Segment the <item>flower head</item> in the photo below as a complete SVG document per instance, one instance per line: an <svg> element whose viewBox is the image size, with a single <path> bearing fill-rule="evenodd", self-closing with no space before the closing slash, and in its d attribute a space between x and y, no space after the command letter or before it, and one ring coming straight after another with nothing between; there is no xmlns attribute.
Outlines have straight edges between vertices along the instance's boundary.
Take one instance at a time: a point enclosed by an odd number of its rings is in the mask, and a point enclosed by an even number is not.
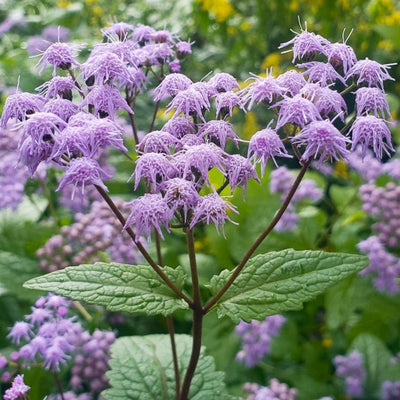
<svg viewBox="0 0 400 400"><path fill-rule="evenodd" d="M126 111L131 114L133 114L133 110L129 106L125 99L121 95L118 89L110 85L99 85L92 88L80 105L80 109L86 106L93 106L94 112L97 115L101 117L108 116L113 119L117 110L122 109Z"/></svg>
<svg viewBox="0 0 400 400"><path fill-rule="evenodd" d="M13 118L15 119L15 123L18 121L23 121L27 119L29 115L42 110L45 100L41 96L23 92L17 90L16 93L11 95L6 99L0 121L0 127L5 128L9 120Z"/></svg>
<svg viewBox="0 0 400 400"><path fill-rule="evenodd" d="M382 116L380 117L384 118L386 113L390 118L390 112L388 103L386 97L385 93L380 89L375 87L361 87L355 92L356 96L356 100L357 114L358 116L371 113L377 117Z"/></svg>
<svg viewBox="0 0 400 400"><path fill-rule="evenodd" d="M166 202L173 212L175 212L179 209L182 209L184 217L186 218L189 210L193 210L201 198L196 190L193 182L182 178L174 178L163 182L161 187L164 193L164 198Z"/></svg>
<svg viewBox="0 0 400 400"><path fill-rule="evenodd" d="M242 156L238 154L234 154L227 157L226 162L226 172L232 194L236 187L243 186L243 195L245 195L246 190L249 179L253 179L259 182L257 174L254 167L251 163L249 159Z"/></svg>
<svg viewBox="0 0 400 400"><path fill-rule="evenodd" d="M137 147L140 152L147 153L152 152L157 153L161 153L170 154L170 149L175 147L178 143L178 139L167 131L152 131L145 135Z"/></svg>
<svg viewBox="0 0 400 400"><path fill-rule="evenodd" d="M102 181L102 180L111 178L111 175L102 170L97 161L87 157L80 157L71 160L68 165L57 189L57 191L62 190L66 185L70 184L74 185L74 190L71 197L73 198L77 186L81 186L83 194L85 186L93 184L99 186L105 190L108 190Z"/></svg>
<svg viewBox="0 0 400 400"><path fill-rule="evenodd" d="M72 78L68 76L67 77L55 76L50 80L36 88L37 92L38 91L43 95L44 95L46 99L52 98L56 98L60 97L64 99L70 100L72 101L72 89L78 90Z"/></svg>
<svg viewBox="0 0 400 400"><path fill-rule="evenodd" d="M271 104L275 101L286 92L286 89L279 83L277 79L273 77L271 73L267 73L267 75L265 78L256 76L252 74L253 83L251 83L242 91L244 103L248 103L248 109L251 109L254 103L260 103Z"/></svg>
<svg viewBox="0 0 400 400"><path fill-rule="evenodd" d="M174 117L169 120L161 129L163 131L169 132L170 133L174 136L178 138L182 138L184 136L188 134L193 134L196 132L194 124L189 119L182 117Z"/></svg>
<svg viewBox="0 0 400 400"><path fill-rule="evenodd" d="M208 84L212 87L218 92L223 92L232 91L232 89L238 89L240 88L238 83L236 79L231 75L227 73L218 73L209 79Z"/></svg>
<svg viewBox="0 0 400 400"><path fill-rule="evenodd" d="M26 394L30 388L30 387L25 384L23 380L24 376L25 375L16 375L12 383L12 384L11 388L10 388L5 391L3 399L6 400L17 400L26 398Z"/></svg>
<svg viewBox="0 0 400 400"><path fill-rule="evenodd" d="M329 43L325 48L329 63L335 68L342 68L345 75L349 69L357 62L357 58L354 51L351 46L350 46L345 43Z"/></svg>
<svg viewBox="0 0 400 400"><path fill-rule="evenodd" d="M162 238L164 237L161 228L163 225L168 232L169 228L168 226L169 222L173 216L173 212L168 206L166 201L160 193L152 194L147 193L147 194L133 200L126 205L130 208L131 212L126 221L124 228L125 229L133 223L135 224L136 240L139 240L141 234L144 234L148 239L150 238L152 229L155 229Z"/></svg>
<svg viewBox="0 0 400 400"><path fill-rule="evenodd" d="M56 98L48 101L45 105L43 109L44 112L51 113L60 117L63 121L67 122L72 115L76 114L78 110L78 106L71 101L66 99L60 98Z"/></svg>
<svg viewBox="0 0 400 400"><path fill-rule="evenodd" d="M300 68L304 68L307 70L302 73L308 77L308 81L314 83L318 83L324 87L338 80L345 85L345 81L343 77L337 73L331 64L316 61L310 62L296 65Z"/></svg>
<svg viewBox="0 0 400 400"><path fill-rule="evenodd" d="M289 70L278 76L276 80L279 85L285 89L284 94L288 95L292 97L299 93L301 88L306 84L306 80L304 78L303 74L295 70Z"/></svg>
<svg viewBox="0 0 400 400"><path fill-rule="evenodd" d="M23 162L28 168L31 174L33 175L39 165L43 161L47 161L51 157L53 150L53 144L49 141L42 141L38 142L34 141L31 137L27 137L19 147L20 155L18 160Z"/></svg>
<svg viewBox="0 0 400 400"><path fill-rule="evenodd" d="M322 54L326 54L325 46L329 43L325 38L312 32L307 32L307 26L306 24L304 31L302 27L300 33L295 32L295 37L289 41L281 44L279 47L279 49L292 45L293 56L292 63L297 59L301 60L302 59L308 60L314 58L315 55L319 53ZM291 51L287 50L286 52Z"/></svg>
<svg viewBox="0 0 400 400"><path fill-rule="evenodd" d="M292 143L302 146L307 146L302 156L302 160L307 160L312 158L316 159L318 156L321 161L327 158L337 160L341 157L345 157L349 154L346 145L350 140L341 134L339 130L328 120L322 121L314 121L307 125L292 139Z"/></svg>
<svg viewBox="0 0 400 400"><path fill-rule="evenodd" d="M238 138L236 134L233 129L233 125L227 121L221 120L211 120L201 125L198 134L203 137L207 136L209 141L217 141L217 145L223 149L225 148L225 145L228 138L232 139L237 146L237 140Z"/></svg>
<svg viewBox="0 0 400 400"><path fill-rule="evenodd" d="M197 224L201 222L208 224L212 223L216 226L217 230L222 229L226 220L234 223L230 218L228 214L228 210L237 213L236 208L230 203L226 201L216 193L213 193L203 196L194 209L193 216L190 223L190 227L191 229Z"/></svg>
<svg viewBox="0 0 400 400"><path fill-rule="evenodd" d="M268 127L255 133L251 138L249 144L247 157L252 161L256 163L259 162L261 163L261 175L265 174L264 173L266 164L270 157L272 158L276 165L275 156L287 157L291 157L287 152L284 145L279 136L273 129Z"/></svg>
<svg viewBox="0 0 400 400"><path fill-rule="evenodd" d="M202 113L204 109L209 109L209 102L205 100L202 94L193 88L189 88L185 90L179 91L170 103L166 110L166 114L167 113L175 109L175 115L182 113L188 118L194 114L198 116L203 120L204 120Z"/></svg>
<svg viewBox="0 0 400 400"><path fill-rule="evenodd" d="M40 67L39 74L41 75L44 71L48 64L53 66L53 76L57 75L56 74L57 68L63 69L65 70L70 69L72 65L79 66L79 63L75 59L73 52L78 48L71 44L59 42L55 42L48 47L44 52L36 67Z"/></svg>
<svg viewBox="0 0 400 400"><path fill-rule="evenodd" d="M226 92L222 92L215 95L216 115L220 115L223 119L227 115L232 116L234 107L239 106L245 112L244 106L240 97L236 92L228 91Z"/></svg>
<svg viewBox="0 0 400 400"><path fill-rule="evenodd" d="M166 76L163 80L154 90L154 101L162 100L168 97L173 97L180 91L188 89L191 84L193 83L190 78L183 74L177 73L173 73Z"/></svg>
<svg viewBox="0 0 400 400"><path fill-rule="evenodd" d="M364 157L368 147L372 147L374 152L377 157L382 158L384 152L385 153L390 156L390 151L394 151L391 141L391 134L389 129L385 120L376 117L372 115L365 116L360 116L356 118L349 132L352 136L352 142L353 142L351 150L353 151L359 143L362 147L362 157Z"/></svg>
<svg viewBox="0 0 400 400"><path fill-rule="evenodd" d="M142 177L145 178L150 185L155 190L161 182L167 179L171 178L174 171L174 167L164 154L160 153L149 152L141 155L137 160L136 164L136 168L133 175L135 176L135 184L134 189L136 190Z"/></svg>
<svg viewBox="0 0 400 400"><path fill-rule="evenodd" d="M280 107L278 117L277 125L277 129L283 126L287 123L295 124L302 127L311 122L311 121L320 120L321 117L315 105L309 100L302 97L301 95L297 94L293 98L287 97L272 106L275 107Z"/></svg>
<svg viewBox="0 0 400 400"><path fill-rule="evenodd" d="M348 71L345 78L353 77L358 86L365 83L369 87L378 86L383 90L383 80L395 80L389 74L388 70L392 66L397 64L380 64L374 60L366 59L357 61Z"/></svg>

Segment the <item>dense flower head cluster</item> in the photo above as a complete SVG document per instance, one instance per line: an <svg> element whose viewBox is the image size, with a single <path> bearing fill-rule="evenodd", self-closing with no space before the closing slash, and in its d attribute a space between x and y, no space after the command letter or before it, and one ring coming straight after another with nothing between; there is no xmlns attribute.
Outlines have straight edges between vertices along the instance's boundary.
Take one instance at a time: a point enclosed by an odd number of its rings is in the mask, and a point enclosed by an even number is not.
<svg viewBox="0 0 400 400"><path fill-rule="evenodd" d="M264 321L256 321L254 320L249 323L242 321L235 327L235 333L240 336L242 343L242 350L239 351L236 357L237 360L244 363L248 368L257 365L264 357L270 353L271 340L272 340L274 336L278 335L285 320L283 316L279 314L266 317Z"/></svg>
<svg viewBox="0 0 400 400"><path fill-rule="evenodd" d="M6 400L22 400L27 399L27 393L30 388L29 386L24 383L24 375L16 375L12 383L12 384L11 388L7 389L4 394L3 399Z"/></svg>
<svg viewBox="0 0 400 400"><path fill-rule="evenodd" d="M335 366L337 376L345 379L345 390L347 395L353 397L362 397L364 390L363 386L366 379L366 372L363 363L363 357L358 351L354 350L347 356L339 355L334 358L333 362Z"/></svg>
<svg viewBox="0 0 400 400"><path fill-rule="evenodd" d="M251 383L245 383L244 388L249 394L246 400L295 400L297 395L297 389L291 388L286 384L281 382L278 379L274 378L269 381L269 386L262 386L257 384Z"/></svg>
<svg viewBox="0 0 400 400"><path fill-rule="evenodd" d="M70 381L71 386L77 393L86 390L93 394L99 393L109 385L105 373L108 368L108 361L110 357L110 346L116 339L113 331L103 331L96 329L92 334L85 330L80 322L74 316L69 317L72 302L59 295L48 294L47 296L39 298L32 309L30 314L26 315L23 321L16 322L7 336L20 348L11 357L14 363L26 367L39 363L46 369L56 373L68 364L72 365ZM18 388L22 387L22 378L18 378L21 382ZM11 390L13 390L16 380L14 380ZM9 396L10 400L15 398Z"/></svg>
<svg viewBox="0 0 400 400"><path fill-rule="evenodd" d="M395 400L400 398L400 381L391 381L387 380L382 383L381 388L381 399L384 400Z"/></svg>
<svg viewBox="0 0 400 400"><path fill-rule="evenodd" d="M77 213L75 217L75 221L72 225L62 227L60 233L50 238L37 252L41 269L48 272L64 268L70 265L77 265L85 263L91 263L103 260L106 253L110 260L116 262L136 264L140 259L139 254L132 245L129 236L125 233L121 233L121 227L106 204L96 200L91 206L90 211L86 214ZM119 199L114 199L115 204L122 208L125 203Z"/></svg>
<svg viewBox="0 0 400 400"><path fill-rule="evenodd" d="M315 181L311 179L304 179L301 183L293 198L291 203L285 213L279 221L276 227L276 230L281 231L285 231L294 230L297 226L299 219L299 217L296 211L296 205L303 200L317 201L322 198L322 190L317 187ZM280 167L271 172L270 189L272 193L280 194L282 200L286 197L293 183L295 178L292 172L287 167Z"/></svg>
<svg viewBox="0 0 400 400"><path fill-rule="evenodd" d="M291 48L296 68L275 77L270 68L263 77L253 74L243 90L234 76L220 71L197 82L180 72L180 62L184 56L191 53L191 43L183 41L175 34L165 29L157 30L149 26L117 22L102 30L103 42L94 45L86 59L81 61L78 53L82 46L57 38L43 51L37 65L41 74L49 65L52 70L52 78L37 88L38 94L25 93L19 90L7 100L1 120L3 128L9 121L19 122L23 135L19 143L20 159L33 174L41 162L53 162L66 170L57 190L72 188L72 195L81 197L90 185L106 191L105 181L113 176L98 163L99 152L110 148L126 154L123 131L118 122L119 113L129 114L136 142L137 156L133 173L135 191L142 182L148 193L129 202L130 213L125 229L133 223L137 239L142 234L148 237L154 228L162 237L164 227L168 232L170 224L193 228L198 224L213 224L220 230L237 210L220 194L227 185L232 192L240 186L245 193L249 180L259 181L259 170L263 176L269 158L278 166L279 158L298 157L300 163L335 161L348 157L360 145L364 157L370 147L379 159L393 151L387 120L390 116L383 83L392 79L389 73L392 64L382 65L372 60L358 60L348 43L332 43L321 36L308 31L306 26L291 40L282 44L279 48ZM236 110L245 112L258 105L271 109L277 116L266 127L250 134L250 141L240 140L230 119ZM136 98L146 91L154 99L156 110L163 107L169 119L163 127L157 127L154 120L148 133L139 139L134 121ZM210 177L212 170L222 177L217 185ZM352 108L356 108L356 119L346 118ZM345 100L341 91L351 85L354 90L349 89ZM183 185L182 191L173 188L177 181ZM289 225L294 226L295 220L289 209L288 218L293 220ZM348 107L347 102L354 102L356 107ZM178 193L175 201L172 189ZM158 212L149 211L154 206Z"/></svg>

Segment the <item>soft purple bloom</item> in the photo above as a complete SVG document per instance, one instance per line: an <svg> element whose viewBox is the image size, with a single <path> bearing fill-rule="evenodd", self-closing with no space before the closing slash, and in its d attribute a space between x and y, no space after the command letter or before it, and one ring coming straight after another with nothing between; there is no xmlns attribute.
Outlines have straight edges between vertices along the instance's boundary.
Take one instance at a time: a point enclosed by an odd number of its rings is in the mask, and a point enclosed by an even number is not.
<svg viewBox="0 0 400 400"><path fill-rule="evenodd" d="M129 106L125 99L121 95L118 89L110 85L103 84L105 85L99 85L92 88L80 105L80 109L86 106L92 106L95 114L101 117L108 116L113 119L116 112L120 109L124 110L133 115L133 110Z"/></svg>
<svg viewBox="0 0 400 400"><path fill-rule="evenodd" d="M66 99L61 98L58 98L47 101L42 111L54 114L61 118L63 121L67 122L72 115L76 114L78 110L78 106L71 101Z"/></svg>
<svg viewBox="0 0 400 400"><path fill-rule="evenodd" d="M345 43L328 43L325 48L326 54L328 58L328 62L335 68L342 68L345 75L351 67L357 62L357 58L353 49L353 48Z"/></svg>
<svg viewBox="0 0 400 400"><path fill-rule="evenodd" d="M353 169L357 171L366 182L374 181L383 171L383 166L380 160L376 158L371 150L367 149L363 156L363 150L361 145L359 145L352 151L347 158L348 165Z"/></svg>
<svg viewBox="0 0 400 400"><path fill-rule="evenodd" d="M167 30L156 30L152 35L152 40L157 43L174 43L175 41L172 34Z"/></svg>
<svg viewBox="0 0 400 400"><path fill-rule="evenodd" d="M315 105L311 101L304 98L299 94L291 98L287 97L272 106L275 107L280 107L279 110L277 125L277 130L283 126L287 123L291 123L303 127L312 121L321 120L321 117Z"/></svg>
<svg viewBox="0 0 400 400"><path fill-rule="evenodd" d="M164 193L164 197L166 202L173 212L175 212L179 209L182 209L185 220L189 210L193 210L200 200L200 196L196 190L193 182L185 179L179 178L173 178L162 183L162 189Z"/></svg>
<svg viewBox="0 0 400 400"><path fill-rule="evenodd" d="M60 372L60 365L65 365L67 361L70 357L61 347L56 344L52 344L50 347L46 348L45 352L43 356L44 363L43 367L54 372Z"/></svg>
<svg viewBox="0 0 400 400"><path fill-rule="evenodd" d="M368 147L372 147L376 157L381 159L383 156L383 152L390 156L390 151L394 151L391 140L391 134L389 129L385 120L376 117L372 115L368 115L366 116L361 116L357 117L349 131L349 135L351 134L353 143L351 148L352 152L356 148L359 143L362 147L362 155L364 158Z"/></svg>
<svg viewBox="0 0 400 400"><path fill-rule="evenodd" d="M30 338L31 328L32 328L30 324L26 322L22 321L20 321L15 323L13 327L11 328L9 334L6 336L11 339L13 343L19 344L21 340L22 339L29 340Z"/></svg>
<svg viewBox="0 0 400 400"><path fill-rule="evenodd" d="M38 144L54 139L54 135L67 126L66 122L56 115L52 113L44 112L38 112L29 116L27 120L21 123L22 129L22 134L21 141L23 141L29 137L33 140L33 142Z"/></svg>
<svg viewBox="0 0 400 400"><path fill-rule="evenodd" d="M385 93L380 89L375 87L360 87L355 93L356 97L355 101L357 109L357 114L358 116L371 113L377 117L381 116L383 118L385 117L385 113L390 118L390 112L388 103L386 97Z"/></svg>
<svg viewBox="0 0 400 400"><path fill-rule="evenodd" d="M57 68L63 69L65 70L70 69L72 65L79 66L79 63L75 60L74 53L77 48L78 47L71 44L65 43L57 42L50 45L44 52L36 67L40 67L39 74L41 75L44 71L48 64L53 66L53 76L57 75L56 74Z"/></svg>
<svg viewBox="0 0 400 400"><path fill-rule="evenodd" d="M344 78L338 74L331 64L315 61L306 63L298 64L297 67L307 69L302 73L308 77L308 82L319 83L323 88L334 82L338 80L344 84L345 84Z"/></svg>
<svg viewBox="0 0 400 400"><path fill-rule="evenodd" d="M387 380L382 383L381 388L381 399L384 400L396 400L400 399L400 381L391 381Z"/></svg>
<svg viewBox="0 0 400 400"><path fill-rule="evenodd" d="M212 143L203 143L205 144L196 145L189 147L179 155L182 159L184 164L183 178L187 178L192 173L199 173L204 181L208 184L209 182L208 172L211 168L216 167L222 171L223 171L223 151L216 145Z"/></svg>
<svg viewBox="0 0 400 400"><path fill-rule="evenodd" d="M217 73L209 79L208 84L212 87L218 92L224 92L231 91L234 89L238 89L240 88L238 83L236 79L231 75L227 73Z"/></svg>
<svg viewBox="0 0 400 400"><path fill-rule="evenodd" d="M115 22L117 23L112 23L111 26L104 28L101 29L101 33L105 36L108 37L112 37L114 34L119 40L123 40L126 39L131 32L136 28L132 25L124 22Z"/></svg>
<svg viewBox="0 0 400 400"><path fill-rule="evenodd" d="M150 63L152 65L157 65L162 64L167 62L170 57L174 56L174 53L172 49L169 44L165 43L156 43L154 44L150 44L146 45L145 49L147 53L147 63Z"/></svg>
<svg viewBox="0 0 400 400"><path fill-rule="evenodd" d="M183 74L177 73L173 73L166 76L163 80L154 90L154 101L159 101L169 97L173 97L177 95L178 92L188 89L191 84L193 83L190 78L189 78Z"/></svg>
<svg viewBox="0 0 400 400"><path fill-rule="evenodd" d="M151 235L152 230L155 229L162 238L164 237L161 228L163 225L168 232L170 227L168 225L173 216L173 211L169 208L167 203L160 193L152 194L146 193L146 194L133 200L126 205L132 210L126 221L124 228L125 229L134 223L136 235L136 240L138 240L143 233L149 240Z"/></svg>
<svg viewBox="0 0 400 400"><path fill-rule="evenodd" d="M353 397L361 397L364 391L363 387L366 377L366 372L363 363L363 357L357 350L353 350L348 356L343 356L339 355L334 358L333 362L336 368L336 374L337 376L345 378L346 394Z"/></svg>
<svg viewBox="0 0 400 400"><path fill-rule="evenodd" d="M377 236L370 236L370 237L362 241L358 245L359 250L368 256L370 263L361 273L363 275L372 275L374 278L374 286L380 291L386 292L391 295L396 295L399 291L398 279L400 274L400 259L387 251L383 244Z"/></svg>
<svg viewBox="0 0 400 400"><path fill-rule="evenodd" d="M207 110L210 106L210 102L209 99L217 95L218 92L216 91L215 87L211 86L208 82L199 81L201 82L196 82L191 85L190 88L200 93L203 97L204 101L207 105Z"/></svg>
<svg viewBox="0 0 400 400"><path fill-rule="evenodd" d="M30 388L30 387L25 384L23 380L24 376L25 375L16 375L12 383L12 384L11 388L10 388L5 391L3 399L6 400L19 400L24 399L26 398L26 394Z"/></svg>
<svg viewBox="0 0 400 400"><path fill-rule="evenodd" d="M16 93L11 95L6 99L1 117L0 124L1 128L6 128L7 122L14 117L15 123L18 121L23 121L27 119L30 114L41 111L45 102L41 96L23 92L17 90Z"/></svg>
<svg viewBox="0 0 400 400"><path fill-rule="evenodd" d="M282 43L279 47L279 49L292 45L293 56L292 63L297 59L301 60L302 59L308 60L313 58L317 54L326 54L325 46L329 43L326 39L319 35L307 31L307 26L306 24L304 31L302 27L300 33L293 31L296 36L288 42ZM291 50L287 50L284 52L288 52Z"/></svg>
<svg viewBox="0 0 400 400"><path fill-rule="evenodd" d="M246 400L295 400L297 394L297 390L293 388L289 388L288 384L282 383L275 378L274 378L269 381L269 386L261 386L257 384L251 383L246 383L243 388L250 393Z"/></svg>
<svg viewBox="0 0 400 400"><path fill-rule="evenodd" d="M196 132L194 124L189 119L182 117L174 117L169 120L161 129L163 131L169 132L170 133L174 136L178 138L182 138L184 136L188 134L193 134Z"/></svg>
<svg viewBox="0 0 400 400"><path fill-rule="evenodd" d="M344 121L344 113L347 112L347 106L343 98L340 93L327 87L320 87L316 94L316 96L313 100L316 107L322 117L322 118L326 118L333 114L338 115L341 120Z"/></svg>
<svg viewBox="0 0 400 400"><path fill-rule="evenodd" d="M389 74L388 70L391 66L396 65L395 63L389 64L380 64L373 60L369 60L367 57L366 59L357 61L348 71L345 77L347 81L348 77L353 77L354 81L359 85L365 83L369 86L367 87L378 86L383 90L383 80L395 80Z"/></svg>
<svg viewBox="0 0 400 400"><path fill-rule="evenodd" d="M182 57L188 54L191 54L192 52L192 51L191 47L192 43L185 41L178 41L175 45L175 47L177 54L178 57Z"/></svg>
<svg viewBox="0 0 400 400"><path fill-rule="evenodd" d="M93 184L99 186L104 190L108 190L102 181L104 179L110 179L111 175L102 170L97 161L87 157L79 157L70 161L67 166L64 175L56 191L62 190L66 185L71 184L75 187L72 196L73 198L77 186L81 186L82 193L84 192L85 186Z"/></svg>
<svg viewBox="0 0 400 400"><path fill-rule="evenodd" d="M283 143L276 131L268 127L255 133L251 138L249 144L247 157L255 163L261 162L261 175L263 175L265 170L266 164L271 157L276 165L275 157L291 157L287 152Z"/></svg>
<svg viewBox="0 0 400 400"><path fill-rule="evenodd" d="M131 176L131 178L134 174L135 180L135 184L134 189L136 190L139 185L141 178L145 178L147 183L150 185L153 190L155 190L161 182L172 177L174 171L174 167L165 155L161 153L150 152L141 155L137 160L136 164L136 168L134 172Z"/></svg>
<svg viewBox="0 0 400 400"><path fill-rule="evenodd" d="M199 116L204 122L204 118L202 114L203 109L209 109L209 102L205 100L202 94L193 88L191 88L181 91L179 91L170 103L166 109L166 113L167 113L175 109L174 117L181 113L187 118L194 115Z"/></svg>
<svg viewBox="0 0 400 400"><path fill-rule="evenodd" d="M346 158L349 153L346 147L347 143L351 141L341 134L339 130L328 120L322 121L314 121L304 127L297 135L292 138L292 143L301 146L305 146L306 148L302 156L302 160L308 160L312 158L322 161L326 159L332 160L333 159L337 161L341 158Z"/></svg>
<svg viewBox="0 0 400 400"><path fill-rule="evenodd" d="M201 125L198 134L203 137L207 136L209 141L216 141L217 145L224 150L227 139L232 139L236 146L238 145L238 138L236 134L233 129L233 125L227 121L221 120L211 120Z"/></svg>
<svg viewBox="0 0 400 400"><path fill-rule="evenodd" d="M134 56L135 52L139 47L138 44L133 41L129 40L125 40L121 41L112 39L110 42L102 43L97 43L93 48L90 55L90 58L96 57L106 53L112 53L116 55L120 60L127 63L127 66L130 65L136 66L136 57Z"/></svg>
<svg viewBox="0 0 400 400"><path fill-rule="evenodd" d="M140 152L147 153L152 152L157 153L161 153L170 154L172 149L177 145L178 139L173 135L166 131L153 131L148 133L144 137L140 142L137 147Z"/></svg>
<svg viewBox="0 0 400 400"><path fill-rule="evenodd" d="M126 63L115 54L110 52L105 51L96 53L90 56L86 62L82 66L83 78L87 81L93 79L95 85L111 84L115 84L120 87L130 83L134 83L134 78Z"/></svg>
<svg viewBox="0 0 400 400"><path fill-rule="evenodd" d="M49 47L51 43L46 40L44 40L42 36L32 36L28 38L27 43L27 51L29 56L37 56L41 54Z"/></svg>
<svg viewBox="0 0 400 400"><path fill-rule="evenodd" d="M76 114L72 116L68 122L68 126L71 127L79 127L86 128L93 121L97 120L97 119L93 114L81 111Z"/></svg>
<svg viewBox="0 0 400 400"><path fill-rule="evenodd" d="M248 103L248 109L250 110L254 103L272 104L287 91L285 87L279 83L279 81L274 77L273 77L271 72L267 72L267 76L265 78L261 77L251 74L253 81L242 91L243 101L244 103Z"/></svg>
<svg viewBox="0 0 400 400"><path fill-rule="evenodd" d="M244 363L248 368L257 365L264 357L266 355L270 353L271 340L274 336L278 335L282 326L286 320L283 316L278 314L278 315L269 316L264 319L264 321L258 321L254 320L249 323L242 321L235 327L235 333L241 337L242 350L240 350L236 357L237 360Z"/></svg>
<svg viewBox="0 0 400 400"><path fill-rule="evenodd" d="M78 90L72 78L68 76L64 77L59 76L55 76L50 80L39 86L36 90L40 92L47 99L60 97L64 99L71 100L72 102L72 89Z"/></svg>
<svg viewBox="0 0 400 400"><path fill-rule="evenodd" d="M194 209L192 218L190 222L190 227L191 229L197 224L201 222L208 224L212 223L216 226L217 230L221 229L222 231L225 223L227 221L234 223L228 215L228 211L237 213L236 208L230 203L225 200L216 193L212 193L206 195L202 197Z"/></svg>
<svg viewBox="0 0 400 400"><path fill-rule="evenodd" d="M178 59L171 60L173 61L168 62L168 66L171 73L179 73L181 71L181 67L180 62Z"/></svg>
<svg viewBox="0 0 400 400"><path fill-rule="evenodd" d="M44 141L38 142L34 141L31 137L27 137L19 147L20 154L19 161L23 161L24 165L26 165L30 172L32 176L39 165L43 161L47 161L51 157L53 150L53 144L49 141Z"/></svg>
<svg viewBox="0 0 400 400"><path fill-rule="evenodd" d="M195 134L191 134L189 133L182 137L179 142L179 146L181 149L185 149L188 147L194 146L201 145L205 143L203 138Z"/></svg>
<svg viewBox="0 0 400 400"><path fill-rule="evenodd" d="M140 43L141 42L147 42L151 40L152 40L155 29L147 25L139 25L134 27L134 29L132 33L132 38L136 41Z"/></svg>
<svg viewBox="0 0 400 400"><path fill-rule="evenodd" d="M231 193L233 193L234 189L239 186L243 186L243 197L245 194L246 190L249 179L253 179L260 182L255 169L249 159L238 154L236 154L227 156L225 163L226 165L226 173L229 183L231 189Z"/></svg>
<svg viewBox="0 0 400 400"><path fill-rule="evenodd" d="M233 113L233 108L238 105L245 112L244 106L240 97L236 92L228 91L219 93L215 96L216 115L223 118L228 115L231 117Z"/></svg>
<svg viewBox="0 0 400 400"><path fill-rule="evenodd" d="M301 88L306 84L306 80L304 78L303 74L295 70L289 70L278 76L276 80L279 85L285 89L284 94L288 95L292 97L299 93Z"/></svg>

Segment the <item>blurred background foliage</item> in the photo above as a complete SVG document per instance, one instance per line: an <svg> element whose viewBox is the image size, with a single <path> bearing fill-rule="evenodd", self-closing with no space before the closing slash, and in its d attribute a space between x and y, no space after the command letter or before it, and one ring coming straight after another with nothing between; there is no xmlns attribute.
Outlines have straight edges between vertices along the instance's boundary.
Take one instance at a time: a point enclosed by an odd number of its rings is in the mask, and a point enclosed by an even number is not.
<svg viewBox="0 0 400 400"><path fill-rule="evenodd" d="M351 33L348 43L356 50L359 59L367 57L383 63L398 63L400 59L400 3L396 0L339 0L335 1L313 0L138 0L132 1L86 0L2 0L0 4L0 89L5 99L8 87L16 86L19 78L22 90L32 91L47 78L38 76L34 60L28 57L27 44L30 37L38 35L49 25L63 26L71 30L71 41L90 45L101 40L100 28L117 21L150 25L157 29L169 28L183 39L193 42L193 54L182 63L182 70L194 80L204 78L210 71L229 72L244 81L250 72L261 74L271 67L276 74L284 71L291 61L291 53L282 54L278 49L279 44L292 38L291 29L300 32L299 22L332 41L340 41ZM274 346L269 362L249 370L231 361L238 349L238 339L233 333L234 326L228 321L216 322L213 314L207 319L204 340L219 369L227 371L227 381L233 393L241 393L240 388L244 380L265 383L267 376L282 379L300 390L299 400L308 400L331 393L341 400L342 384L333 377L333 367L330 363L334 355L344 353L353 346L361 351L368 346L385 359L400 350L400 296L390 297L375 291L370 283L359 277L351 277L301 310L293 313ZM299 229L289 233L274 233L258 251L267 251L293 247L299 250L322 248L334 251L355 252L356 242L369 235L371 223L360 209L361 204L357 195L360 178L347 170L346 165L337 164L331 178L323 178L315 172L307 176L316 179L320 186L330 188L325 197L334 208L306 204L301 211ZM212 228L206 228L197 238L196 247L199 252L200 279L207 280L222 268L230 268L238 261L251 241L274 213L280 201L279 196L269 193L267 172L263 185L250 184L245 202L240 191L232 201L239 207L238 226L226 226L226 239ZM0 251L28 258L22 280L36 275L34 252L54 233L54 226L38 228L37 221L43 210L42 204L33 206L26 203L21 208L25 214L0 213ZM0 284L0 308L7 311L0 318L0 334L5 338L9 325L29 309L31 296L17 287ZM146 319L135 316L124 333L144 334L166 330L159 319ZM169 265L186 264L181 238L173 235L165 244L165 260ZM251 111L236 125L244 138L262 128L266 118ZM394 118L398 115L400 88L400 70L398 64L389 71L396 80L387 85ZM9 258L0 261L0 282L22 282L21 271L15 262L15 268L10 268ZM177 332L186 331L189 325L186 314L178 317ZM370 365L371 373L380 373L376 365ZM113 185L123 189L127 195L127 184ZM1 339L0 344L6 347L8 341Z"/></svg>

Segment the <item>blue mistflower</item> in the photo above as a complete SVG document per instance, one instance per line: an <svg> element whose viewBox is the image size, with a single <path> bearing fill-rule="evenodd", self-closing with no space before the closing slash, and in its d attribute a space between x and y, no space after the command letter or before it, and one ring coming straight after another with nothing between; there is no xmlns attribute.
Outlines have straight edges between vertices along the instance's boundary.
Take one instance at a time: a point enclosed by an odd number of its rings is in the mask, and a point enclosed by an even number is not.
<svg viewBox="0 0 400 400"><path fill-rule="evenodd" d="M390 112L388 103L386 97L385 93L379 88L373 87L361 87L355 92L356 96L356 100L357 114L359 116L363 114L371 113L377 117L381 116L383 119L385 116L385 114L390 117Z"/></svg>

